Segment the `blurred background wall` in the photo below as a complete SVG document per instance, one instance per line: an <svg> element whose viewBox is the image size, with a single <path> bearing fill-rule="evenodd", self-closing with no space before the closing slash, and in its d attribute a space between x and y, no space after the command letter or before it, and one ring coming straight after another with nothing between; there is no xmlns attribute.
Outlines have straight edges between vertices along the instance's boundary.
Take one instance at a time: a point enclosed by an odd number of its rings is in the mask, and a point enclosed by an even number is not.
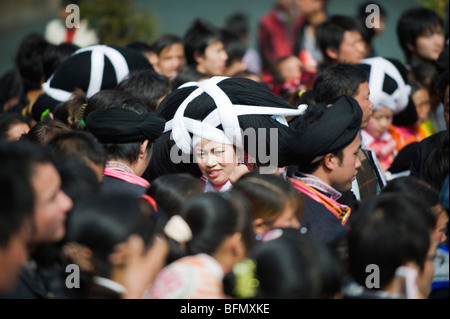
<svg viewBox="0 0 450 319"><path fill-rule="evenodd" d="M275 0L137 0L136 5L141 12L148 13L149 17L155 20L154 38L163 33L170 32L182 36L189 25L197 17L201 17L211 21L218 27L222 27L227 17L231 14L238 12L244 13L248 16L251 29L251 46L257 48L256 32L258 21L263 14L269 11ZM46 24L57 15L60 0L0 0L0 75L12 68L13 58L22 38L30 32L44 33ZM404 57L397 42L396 30L396 24L399 17L404 10L418 5L417 0L388 0L377 1L382 4L388 15L385 32L374 41L376 50L381 56L398 58L403 61ZM368 0L329 0L328 14L343 14L355 16L359 5ZM101 0L88 0L94 3ZM83 18L83 11L80 11L81 19Z"/></svg>

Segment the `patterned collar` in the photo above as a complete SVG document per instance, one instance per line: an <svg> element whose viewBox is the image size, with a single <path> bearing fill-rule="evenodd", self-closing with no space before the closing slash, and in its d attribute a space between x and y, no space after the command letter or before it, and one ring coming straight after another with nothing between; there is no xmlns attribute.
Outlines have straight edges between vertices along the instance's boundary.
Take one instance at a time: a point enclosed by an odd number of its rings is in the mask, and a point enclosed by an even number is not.
<svg viewBox="0 0 450 319"><path fill-rule="evenodd" d="M301 176L297 175L293 177L296 178L300 180L305 184L314 188L321 192L325 193L332 199L336 201L343 195L340 192L328 185L316 176L297 172L296 174L301 174Z"/></svg>
<svg viewBox="0 0 450 319"><path fill-rule="evenodd" d="M134 171L128 166L122 163L115 161L108 161L105 166L105 168L108 168L121 171L132 175L136 175Z"/></svg>

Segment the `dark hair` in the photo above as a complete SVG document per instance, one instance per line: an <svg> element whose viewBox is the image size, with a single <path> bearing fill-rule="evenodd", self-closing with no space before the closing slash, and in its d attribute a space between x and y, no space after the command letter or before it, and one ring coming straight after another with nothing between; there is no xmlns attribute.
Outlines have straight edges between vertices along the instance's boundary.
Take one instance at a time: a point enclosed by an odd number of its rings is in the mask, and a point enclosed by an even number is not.
<svg viewBox="0 0 450 319"><path fill-rule="evenodd" d="M69 127L62 122L58 120L51 120L47 121L43 121L39 122L29 130L28 134L22 135L22 139L26 139L34 142L42 146L46 145L47 143L55 137L64 133L71 131Z"/></svg>
<svg viewBox="0 0 450 319"><path fill-rule="evenodd" d="M418 37L430 33L436 33L439 29L443 30L443 20L433 11L423 7L417 7L406 11L401 15L397 23L397 34L399 43L404 53L408 60L411 59L412 54L408 48L408 44L416 48L416 41Z"/></svg>
<svg viewBox="0 0 450 319"><path fill-rule="evenodd" d="M42 35L34 33L32 33L23 38L15 57L15 63L19 71L22 81L24 89L24 92L41 88L41 83L45 75L44 72L44 63L43 56L45 51L50 44L46 41Z"/></svg>
<svg viewBox="0 0 450 319"><path fill-rule="evenodd" d="M0 171L0 200L1 204L0 209L0 246L5 247L8 243L11 236L19 230L25 219L32 218L35 202L34 188L32 180L34 174L35 166L38 164L52 163L49 154L43 150L43 148L28 141L22 141L6 142L0 141L0 165L2 168Z"/></svg>
<svg viewBox="0 0 450 319"><path fill-rule="evenodd" d="M328 108L327 104L322 103L311 106L309 106L303 116L296 119L295 123L292 125L296 127L296 130L300 131L306 130L308 126L319 120L324 114ZM306 174L311 174L315 172L319 168L322 163L322 160L316 161L314 163L309 161L299 160L297 164L292 166L292 168L295 168L299 171ZM342 162L344 154L343 151L345 148L331 152L330 153L334 155ZM327 101L333 104L336 99Z"/></svg>
<svg viewBox="0 0 450 319"><path fill-rule="evenodd" d="M9 131L14 125L21 124L21 123L26 124L30 127L30 122L20 114L14 113L3 113L5 114L0 114L0 140L9 138L8 137Z"/></svg>
<svg viewBox="0 0 450 319"><path fill-rule="evenodd" d="M18 98L22 96L24 91L22 82L18 68L16 66L9 71L3 74L0 80L1 84L4 86L6 95L5 98L7 99L3 103L15 97ZM0 114L4 109L4 105L0 105Z"/></svg>
<svg viewBox="0 0 450 319"><path fill-rule="evenodd" d="M438 78L437 87L437 91L439 99L444 105L445 103L444 99L445 93L445 91L449 85L449 70L446 70L439 74Z"/></svg>
<svg viewBox="0 0 450 319"><path fill-rule="evenodd" d="M204 192L204 184L197 178L188 174L167 174L159 177L152 181L151 186L147 191L147 194L151 196L164 211L170 216L177 215L181 213L183 206L189 198Z"/></svg>
<svg viewBox="0 0 450 319"><path fill-rule="evenodd" d="M181 150L176 146L175 142L171 137L171 132L165 132L155 143L151 161L148 167L150 175L154 179L162 175L176 173L183 173L188 172L195 176L201 177L201 173L193 157L193 154L183 154ZM227 78L217 84L228 96L233 104L246 105L257 105L293 109L293 107L275 95L263 84L244 78ZM163 118L167 121L171 120L179 106L196 88L194 87L185 87L185 88L174 90L164 99L157 111L157 115ZM260 115L244 115L239 117L239 123L244 132L248 128L277 128L279 133L283 138L288 128L272 118L268 116ZM188 104L189 111L185 113L185 116L197 119L203 119L216 108L214 100L207 94L203 93ZM244 138L244 151L249 155L255 158L258 165L261 166L268 163L261 163L261 158L252 145L249 145L249 138ZM170 152L176 152L181 156L187 155L190 160L189 162L183 161L176 163L170 160ZM266 130L266 139L264 140L268 149L273 138L270 134L270 130ZM284 166L284 153L280 152L278 156L279 161L277 165ZM258 134L257 139L262 135ZM279 145L280 150L283 148Z"/></svg>
<svg viewBox="0 0 450 319"><path fill-rule="evenodd" d="M351 96L357 95L359 91L359 87L361 83L368 82L369 78L368 72L358 65L338 64L325 68L317 77L313 85L314 99L316 103L323 103L344 95Z"/></svg>
<svg viewBox="0 0 450 319"><path fill-rule="evenodd" d="M289 103L290 105L298 107L299 105L304 104L308 105L308 106L316 104L315 100L314 99L314 91L312 90L306 90L308 91L302 90L300 90L295 92L290 96Z"/></svg>
<svg viewBox="0 0 450 319"><path fill-rule="evenodd" d="M61 178L61 190L63 190L65 194L71 198L75 206L77 202L86 197L96 195L100 193L100 183L94 171L86 164L82 162L68 158L57 161L55 166L59 173Z"/></svg>
<svg viewBox="0 0 450 319"><path fill-rule="evenodd" d="M105 89L98 92L88 99L87 104L84 110L81 118L85 121L88 115L92 112L96 110L106 109L112 107L117 100L122 99L127 96L124 92L116 89Z"/></svg>
<svg viewBox="0 0 450 319"><path fill-rule="evenodd" d="M116 245L127 241L129 236L134 234L140 236L148 249L152 243L155 235L160 231L160 227L154 211L150 204L131 195L123 194L103 195L91 196L80 201L68 217L67 226L67 241L77 243L91 249L93 253L92 259L94 267L92 274L108 278L112 267L108 257L114 250Z"/></svg>
<svg viewBox="0 0 450 319"><path fill-rule="evenodd" d="M447 131L447 134L443 134L439 141L439 144L433 149L431 151L427 157L424 164L423 178L426 181L437 190L441 190L446 177L449 173L449 135Z"/></svg>
<svg viewBox="0 0 450 319"><path fill-rule="evenodd" d="M194 81L196 82L202 79L211 77L212 75L204 73L197 71L195 68L187 66L172 80L172 90L176 89L180 86L188 82Z"/></svg>
<svg viewBox="0 0 450 319"><path fill-rule="evenodd" d="M192 24L185 34L183 40L186 58L187 60L187 65L196 66L195 54L203 55L207 47L211 44L216 41L222 41L222 36L220 30L213 25L208 21L201 19L196 19Z"/></svg>
<svg viewBox="0 0 450 319"><path fill-rule="evenodd" d="M247 48L247 44L237 35L231 31L227 29L221 29L224 46L228 57L226 63L227 67L231 66L234 62L242 60L246 52Z"/></svg>
<svg viewBox="0 0 450 319"><path fill-rule="evenodd" d="M130 163L135 163L138 158L140 147L145 138L142 141L126 143L110 143L102 144L105 150L107 155L107 159L122 159ZM117 99L113 101L108 105L101 105L101 108L105 109L112 108L121 108L125 109L130 110L138 114L142 114L150 112L145 104L139 99L122 95L122 97ZM149 143L146 150L149 155L151 151L151 143Z"/></svg>
<svg viewBox="0 0 450 319"><path fill-rule="evenodd" d="M49 79L51 75L52 75L59 65L74 53L79 47L72 43L68 42L64 42L58 45L49 44L44 52L43 57L43 68L45 79L45 81Z"/></svg>
<svg viewBox="0 0 450 319"><path fill-rule="evenodd" d="M421 202L427 209L425 216L430 224L435 224L438 218L437 211L433 208L439 204L439 192L432 186L427 182L416 177L411 175L409 176L402 176L389 181L385 187L381 191L382 194L387 193L402 193L406 195L411 196L415 198Z"/></svg>
<svg viewBox="0 0 450 319"><path fill-rule="evenodd" d="M291 58L298 58L294 55L287 55L276 59L272 64L270 68L270 71L273 78L273 82L276 84L283 84L286 80L282 75L280 72L280 65L284 62Z"/></svg>
<svg viewBox="0 0 450 319"><path fill-rule="evenodd" d="M183 46L183 40L178 35L172 34L164 34L160 36L153 42L153 44L152 45L155 53L158 55L166 48L168 48L175 44L182 44Z"/></svg>
<svg viewBox="0 0 450 319"><path fill-rule="evenodd" d="M240 194L236 192L229 193L205 193L195 196L188 201L180 214L185 220L191 229L193 237L191 241L187 242L187 250L188 254L194 254L203 253L210 254L214 253L226 237L236 232L242 233L242 238L248 253L252 247L254 240L254 235L252 227L252 214L251 207L244 197Z"/></svg>
<svg viewBox="0 0 450 319"><path fill-rule="evenodd" d="M363 36L364 34L363 27L360 22L360 21L355 18L349 16L341 15L333 15L323 22L317 26L316 31L316 40L319 47L326 62L331 62L331 59L326 52L328 48L338 52L340 51L340 46L343 41L345 32L350 31L355 31L359 32Z"/></svg>
<svg viewBox="0 0 450 319"><path fill-rule="evenodd" d="M147 106L150 111L155 112L159 104L160 99L167 95L171 90L171 85L169 79L163 75L149 69L131 71L127 77L122 82L118 84L117 88L128 95L142 100Z"/></svg>
<svg viewBox="0 0 450 319"><path fill-rule="evenodd" d="M86 131L69 131L69 132L59 135L49 141L47 146L54 156L55 160L60 160L66 158L75 159L87 165L91 162L97 165L106 165L106 155L102 146L95 138L92 134Z"/></svg>
<svg viewBox="0 0 450 319"><path fill-rule="evenodd" d="M225 23L225 28L237 35L242 39L244 39L248 36L249 32L249 30L248 15L243 13L237 12L227 17Z"/></svg>
<svg viewBox="0 0 450 319"><path fill-rule="evenodd" d="M431 232L435 225L430 224L431 219L426 218L426 208L422 203L413 197L400 193L389 193L369 198L362 203L350 224L348 239L349 273L358 284L364 286L367 276L366 267L371 264L376 264L380 269L380 288L382 289L391 282L395 275L396 269L408 262L415 262L423 270L430 244Z"/></svg>
<svg viewBox="0 0 450 319"><path fill-rule="evenodd" d="M145 55L145 53L154 52L155 52L154 47L145 42L139 41L135 41L127 44L126 47L127 48L140 52L140 53Z"/></svg>
<svg viewBox="0 0 450 319"><path fill-rule="evenodd" d="M258 218L262 218L267 225L272 225L275 221L285 210L289 204L295 211L299 220L303 215L304 209L304 202L303 195L293 188L291 184L279 176L268 174L261 175L254 173L249 173L240 178L233 187L233 190L241 192L249 201L253 207L254 219Z"/></svg>
<svg viewBox="0 0 450 319"><path fill-rule="evenodd" d="M272 299L308 299L331 298L340 292L340 276L339 265L336 259L325 245L317 241L310 237L302 235L297 230L289 229L273 229L272 233L282 232L281 237L258 244L253 250L250 256L256 263L256 276L259 282L257 298Z"/></svg>

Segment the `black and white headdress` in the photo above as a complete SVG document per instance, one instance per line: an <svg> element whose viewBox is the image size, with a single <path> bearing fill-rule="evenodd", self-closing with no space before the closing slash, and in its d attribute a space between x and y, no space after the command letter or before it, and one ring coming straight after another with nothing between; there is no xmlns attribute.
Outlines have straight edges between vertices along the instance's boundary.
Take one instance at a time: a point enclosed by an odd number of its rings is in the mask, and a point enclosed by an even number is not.
<svg viewBox="0 0 450 319"><path fill-rule="evenodd" d="M302 105L297 108L290 105L280 98L271 93L269 89L262 84L243 78L214 77L201 82L189 82L174 90L161 104L157 111L158 115L166 119L165 133L155 144L152 160L149 167L152 178L169 173L186 172L197 173L196 164L174 162L172 155L177 154L192 155L194 146L203 138L216 142L235 145L237 149L241 149L259 165L267 164L261 158L269 155L269 149L277 152L278 162L269 165L283 166L283 154L279 154L288 126L284 116L297 116L303 113L306 106ZM277 144L276 150L270 147L272 142ZM265 148L265 154L261 154L259 148ZM251 137L245 134L249 128Z"/></svg>
<svg viewBox="0 0 450 319"><path fill-rule="evenodd" d="M391 61L381 57L375 57L362 60L362 64L368 65L370 74L369 79L370 99L374 104L373 109L376 110L382 107L387 107L392 110L394 114L398 114L404 110L408 105L411 91L411 87L406 83L398 69Z"/></svg>
<svg viewBox="0 0 450 319"><path fill-rule="evenodd" d="M83 90L89 98L101 90L114 88L128 75L130 71L140 69L153 69L148 60L140 53L134 50L117 46L97 45L93 45L78 50L60 65L46 82L42 86L45 93L45 99L40 99L46 103L37 103L36 106L40 110L34 110L33 113L41 116L40 108L43 111L48 108L51 112L58 103L68 101L72 96L72 92L77 88Z"/></svg>

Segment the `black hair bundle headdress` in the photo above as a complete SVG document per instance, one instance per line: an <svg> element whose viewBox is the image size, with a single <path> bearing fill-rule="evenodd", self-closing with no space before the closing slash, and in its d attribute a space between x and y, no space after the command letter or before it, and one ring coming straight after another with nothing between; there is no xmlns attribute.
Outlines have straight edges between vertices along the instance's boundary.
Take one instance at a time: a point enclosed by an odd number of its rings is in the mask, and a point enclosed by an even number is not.
<svg viewBox="0 0 450 319"><path fill-rule="evenodd" d="M283 154L280 153L288 126L284 116L297 116L303 113L305 106L293 107L272 93L262 84L243 78L214 77L201 82L188 82L174 91L163 101L158 109L158 115L166 119L165 133L155 142L152 160L149 167L151 179L169 173L188 172L197 176L201 175L192 156L194 146L202 139L207 139L215 142L234 145L237 150L241 149L250 157L255 159L257 165L264 166L268 164L267 159L272 155L276 155L279 160L275 163L270 161L270 166L284 166ZM174 156L184 156L188 161L174 161ZM277 151L277 154L268 154L269 150ZM278 143L275 150L273 143Z"/></svg>
<svg viewBox="0 0 450 319"><path fill-rule="evenodd" d="M148 60L140 53L134 50L117 46L98 45L94 45L77 50L66 60L60 65L46 82L42 86L45 93L38 100L33 107L33 118L40 120L41 113L48 108L51 113L58 103L69 101L72 96L72 92L77 88L84 90L88 99L101 90L115 88L132 70L145 69L153 69Z"/></svg>

